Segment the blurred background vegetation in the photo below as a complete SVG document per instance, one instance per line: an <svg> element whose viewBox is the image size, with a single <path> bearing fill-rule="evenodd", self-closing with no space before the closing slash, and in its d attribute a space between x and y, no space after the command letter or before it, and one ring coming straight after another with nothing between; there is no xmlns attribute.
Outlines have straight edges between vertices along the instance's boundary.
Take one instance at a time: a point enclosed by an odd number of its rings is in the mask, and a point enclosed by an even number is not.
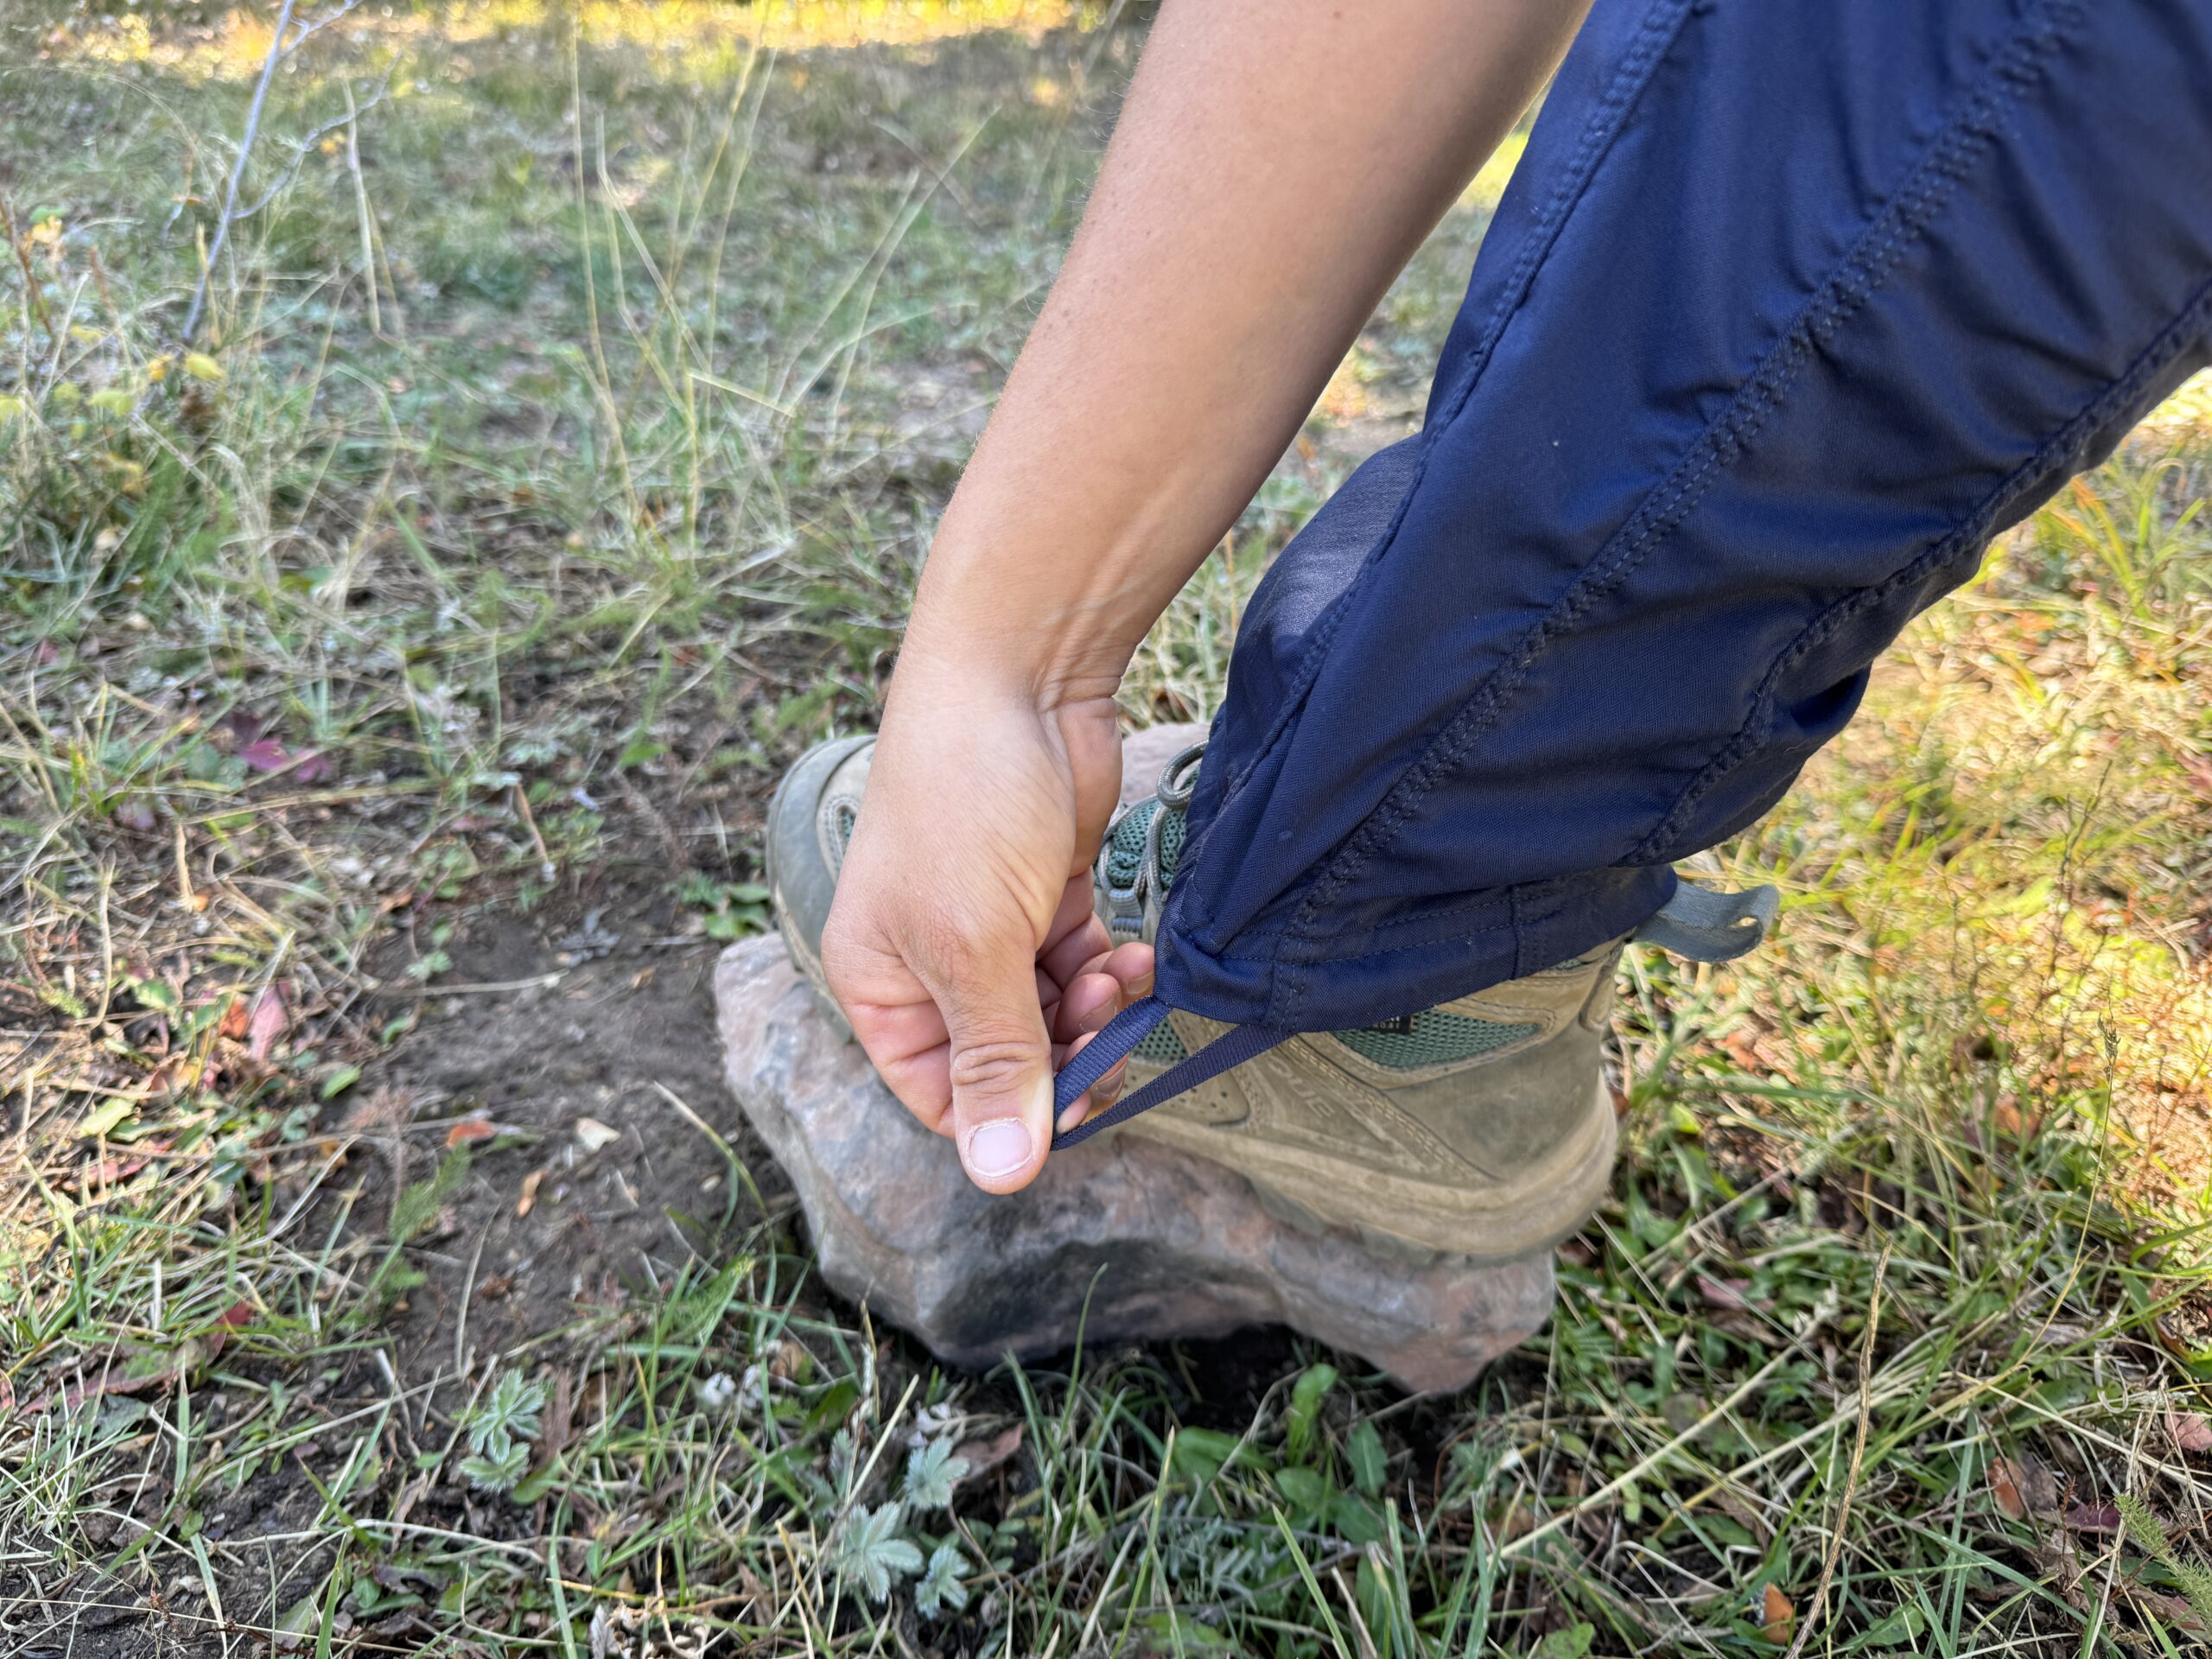
<svg viewBox="0 0 2212 1659"><path fill-rule="evenodd" d="M2194 386L2026 526L1890 654L1863 717L1772 820L1708 861L1789 893L1779 942L1729 971L1633 963L1622 1030L1627 1152L1608 1207L1563 1254L1554 1323L1460 1399L1418 1400L1278 1332L959 1376L816 1288L779 1180L718 1096L702 976L719 944L766 925L755 832L777 771L815 738L871 724L918 561L1077 214L1147 14L1090 0L570 0L104 7L17 1L0 18L0 1652L790 1654L2171 1652L2204 1639L2212 1324L2201 1238L2212 1163L2211 391ZM1361 456L1407 431L1518 138L1478 179L1387 297L1268 485L1147 645L1124 696L1133 722L1208 715L1242 606L1270 556Z"/></svg>

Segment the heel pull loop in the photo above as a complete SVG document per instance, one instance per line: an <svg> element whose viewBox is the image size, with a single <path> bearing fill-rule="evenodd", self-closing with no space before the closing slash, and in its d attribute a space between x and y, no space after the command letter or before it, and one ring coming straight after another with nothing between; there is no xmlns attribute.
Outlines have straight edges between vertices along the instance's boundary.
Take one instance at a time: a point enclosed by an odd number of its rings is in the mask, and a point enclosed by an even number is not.
<svg viewBox="0 0 2212 1659"><path fill-rule="evenodd" d="M1680 882L1672 899L1631 936L1637 942L1653 944L1684 958L1701 963L1719 963L1738 957L1762 944L1779 912L1779 893L1772 885L1764 885L1736 893L1719 892L1684 881Z"/></svg>

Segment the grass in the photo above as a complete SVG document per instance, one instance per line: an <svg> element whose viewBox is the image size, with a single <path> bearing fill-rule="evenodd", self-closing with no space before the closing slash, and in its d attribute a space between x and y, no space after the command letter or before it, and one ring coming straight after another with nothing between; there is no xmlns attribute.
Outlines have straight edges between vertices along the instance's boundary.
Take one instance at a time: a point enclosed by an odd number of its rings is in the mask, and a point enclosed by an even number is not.
<svg viewBox="0 0 2212 1659"><path fill-rule="evenodd" d="M753 836L777 770L812 739L871 719L917 559L1073 219L1138 35L1132 22L1054 4L548 7L504 0L353 15L304 48L274 92L205 330L179 340L270 35L238 13L11 16L0 76L0 1649L15 1652L1542 1655L2179 1652L2204 1639L2212 1324L2201 1238L2212 1166L2211 854L2212 408L2186 398L1993 552L1982 575L1891 652L1861 720L1772 820L1711 860L1789 893L1778 941L1730 971L1634 963L1621 1010L1629 1146L1607 1206L1562 1256L1556 1318L1459 1398L1408 1400L1351 1360L1276 1334L955 1375L813 1286L785 1198L706 1097L662 1116L697 1168L632 1204L658 1230L620 1281L592 1277L569 1222L519 1274L484 1245L516 1211L589 1218L575 1110L423 1082L429 1060L534 995L474 944L500 917L541 917L586 962L613 932L652 935L640 981L762 925ZM1294 453L1147 644L1126 693L1137 721L1207 713L1251 583L1363 448L1405 429L1504 166L1480 179L1377 313Z"/></svg>

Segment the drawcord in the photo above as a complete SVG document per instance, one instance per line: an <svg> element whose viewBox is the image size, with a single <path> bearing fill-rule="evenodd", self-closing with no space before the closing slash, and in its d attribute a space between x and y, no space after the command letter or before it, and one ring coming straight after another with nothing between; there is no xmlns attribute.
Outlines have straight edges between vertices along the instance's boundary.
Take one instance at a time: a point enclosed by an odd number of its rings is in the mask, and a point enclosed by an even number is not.
<svg viewBox="0 0 2212 1659"><path fill-rule="evenodd" d="M1274 1046L1294 1035L1288 1029L1247 1024L1231 1029L1134 1092L1071 1129L1053 1135L1052 1150L1058 1151L1077 1144L1103 1129L1123 1122ZM1156 995L1141 999L1120 1013L1055 1076L1054 1119L1130 1053L1166 1016L1170 1008Z"/></svg>
<svg viewBox="0 0 2212 1659"><path fill-rule="evenodd" d="M1743 955L1762 942L1778 910L1779 894L1768 885L1736 893L1718 893L1682 881L1669 901L1631 937L1697 962L1719 963ZM1052 1150L1064 1150L1199 1084L1296 1035L1289 1029L1252 1023L1230 1029L1135 1091L1052 1139ZM1145 997L1121 1012L1054 1077L1054 1120L1133 1051L1169 1014L1169 1006L1155 995ZM1156 810L1147 830L1147 867L1155 857L1160 819L1165 813Z"/></svg>

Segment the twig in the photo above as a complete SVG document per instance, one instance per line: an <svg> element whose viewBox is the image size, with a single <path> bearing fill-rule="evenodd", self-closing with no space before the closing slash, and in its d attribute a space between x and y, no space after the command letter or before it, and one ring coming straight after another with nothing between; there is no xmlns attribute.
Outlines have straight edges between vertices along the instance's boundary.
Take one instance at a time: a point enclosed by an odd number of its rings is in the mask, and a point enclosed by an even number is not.
<svg viewBox="0 0 2212 1659"><path fill-rule="evenodd" d="M359 116L368 115L385 101L389 92L392 71L388 71L372 93L343 115L319 124L292 143L293 157L251 205L238 211L234 222L245 222L267 208L276 195L296 178L308 155L314 153L325 138L353 124Z"/></svg>
<svg viewBox="0 0 2212 1659"><path fill-rule="evenodd" d="M1854 1442L1816 1590L1784 1659L1798 1659L1821 1621L1844 1542L1846 1528L1859 1477L1870 1427L1872 1370L1884 1282L1894 1241L1886 1241L1878 1262L1871 1295L1867 1326L1859 1360L1859 1408Z"/></svg>
<svg viewBox="0 0 2212 1659"><path fill-rule="evenodd" d="M237 156L227 183L224 205L213 242L208 248L180 337L180 346L189 346L201 321L214 269L226 249L237 211L238 195L277 65L287 52L286 40L296 0L283 0L280 12L248 111Z"/></svg>

